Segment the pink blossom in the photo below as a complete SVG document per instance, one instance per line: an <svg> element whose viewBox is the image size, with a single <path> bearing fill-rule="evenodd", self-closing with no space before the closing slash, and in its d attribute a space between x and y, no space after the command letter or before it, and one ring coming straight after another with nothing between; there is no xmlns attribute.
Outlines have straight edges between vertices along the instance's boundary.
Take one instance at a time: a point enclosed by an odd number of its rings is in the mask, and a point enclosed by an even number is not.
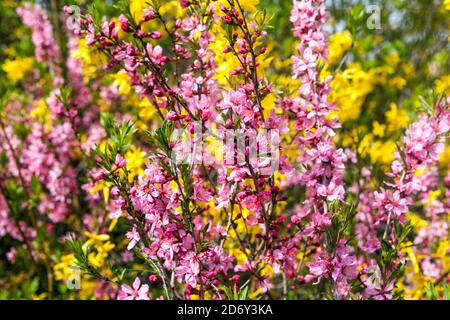
<svg viewBox="0 0 450 320"><path fill-rule="evenodd" d="M146 283L141 286L141 282L139 278L135 278L131 288L130 286L125 284L121 285L121 289L119 291L117 298L117 300L150 300L148 290L149 292L149 287Z"/></svg>
<svg viewBox="0 0 450 320"><path fill-rule="evenodd" d="M113 163L118 167L116 168L121 168L125 167L126 163L126 160L121 156L123 155L117 154L115 158L115 162Z"/></svg>
<svg viewBox="0 0 450 320"><path fill-rule="evenodd" d="M132 227L134 228L130 231L126 233L126 236L130 241L127 247L127 250L129 250L133 249L136 244L140 241L140 236L138 232L137 231L135 226Z"/></svg>

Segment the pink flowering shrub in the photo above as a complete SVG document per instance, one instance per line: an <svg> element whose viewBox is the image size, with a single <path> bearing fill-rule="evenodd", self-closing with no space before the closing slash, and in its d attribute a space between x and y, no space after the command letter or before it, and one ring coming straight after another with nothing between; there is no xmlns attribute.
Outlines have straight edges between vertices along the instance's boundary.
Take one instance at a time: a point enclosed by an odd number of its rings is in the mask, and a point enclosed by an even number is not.
<svg viewBox="0 0 450 320"><path fill-rule="evenodd" d="M414 243L418 252L428 257L420 266L429 277L448 283L441 261L433 258L433 244L447 237L449 202L433 199L433 191L439 189L448 196L450 179L438 170L450 128L449 98L440 97L403 132L389 170L380 174L353 151L338 144L341 125L330 97L333 72L324 72L329 56L326 7L322 0L293 0L290 18L295 45L290 73L295 90L285 90L272 76L273 70L266 66L269 19L264 11L251 15L249 6L238 0L219 1L179 1L180 8L166 11L160 1L149 1L137 14L126 1L119 6L120 16L106 21L94 10L82 11L76 26L58 25L66 41L56 40L47 12L37 4L25 4L16 10L22 22L31 32L36 62L45 75L46 88L36 81L25 83L23 97L11 96L1 106L0 146L2 153L0 208L0 238L5 239L5 256L12 266L27 260L36 270L43 269L47 277L38 286L48 299L64 293L58 286L73 278L69 268L80 268L82 276L78 298L105 298L122 300L267 298L398 299L412 282L399 288ZM414 210L422 212L432 223L415 232L407 214ZM55 14L61 20L75 14L70 6ZM88 56L98 56L97 65L89 66ZM224 77L221 71L229 61L234 62Z"/></svg>

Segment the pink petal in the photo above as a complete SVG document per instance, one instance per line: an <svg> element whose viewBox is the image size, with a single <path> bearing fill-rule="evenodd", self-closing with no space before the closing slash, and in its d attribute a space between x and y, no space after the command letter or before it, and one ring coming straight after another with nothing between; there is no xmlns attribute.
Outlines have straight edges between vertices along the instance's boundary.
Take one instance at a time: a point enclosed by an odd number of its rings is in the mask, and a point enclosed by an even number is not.
<svg viewBox="0 0 450 320"><path fill-rule="evenodd" d="M133 285L133 287L135 290L139 290L139 288L141 284L141 282L139 278L138 277L134 280Z"/></svg>

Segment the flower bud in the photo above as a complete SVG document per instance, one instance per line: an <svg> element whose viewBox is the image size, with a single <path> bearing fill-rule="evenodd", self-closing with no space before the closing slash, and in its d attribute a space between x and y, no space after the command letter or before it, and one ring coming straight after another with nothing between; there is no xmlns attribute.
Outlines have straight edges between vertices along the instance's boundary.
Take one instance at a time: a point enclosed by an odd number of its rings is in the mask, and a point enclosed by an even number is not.
<svg viewBox="0 0 450 320"><path fill-rule="evenodd" d="M223 19L226 24L230 24L230 26L233 22L233 19L229 16L227 15L223 17Z"/></svg>
<svg viewBox="0 0 450 320"><path fill-rule="evenodd" d="M170 111L167 115L166 117L168 119L166 120L175 121L179 119L179 115L175 112L174 111Z"/></svg>
<svg viewBox="0 0 450 320"><path fill-rule="evenodd" d="M184 47L181 46L177 44L176 46L175 44L175 52L178 54L183 53L185 51Z"/></svg>
<svg viewBox="0 0 450 320"><path fill-rule="evenodd" d="M109 46L109 44L106 38L104 37L100 37L99 39L100 45L104 47Z"/></svg>
<svg viewBox="0 0 450 320"><path fill-rule="evenodd" d="M138 29L136 32L136 35L137 37L142 39L143 38L147 35L146 34L142 29Z"/></svg>
<svg viewBox="0 0 450 320"><path fill-rule="evenodd" d="M180 4L183 9L184 9L190 6L191 4L192 3L188 0L181 0L181 3Z"/></svg>
<svg viewBox="0 0 450 320"><path fill-rule="evenodd" d="M120 195L120 191L119 188L118 188L114 186L113 188L112 186L110 193L112 196L116 196Z"/></svg>
<svg viewBox="0 0 450 320"><path fill-rule="evenodd" d="M202 121L207 121L211 116L211 112L208 110L203 110L201 113L201 117Z"/></svg>
<svg viewBox="0 0 450 320"><path fill-rule="evenodd" d="M117 154L115 160L115 162L114 162L117 167L117 168L121 168L125 167L126 163L126 160L119 154Z"/></svg>
<svg viewBox="0 0 450 320"><path fill-rule="evenodd" d="M161 33L156 31L155 32L151 32L150 35L151 38L154 39L160 39L161 37Z"/></svg>
<svg viewBox="0 0 450 320"><path fill-rule="evenodd" d="M97 181L103 180L107 175L107 172L103 170L100 171L94 174L94 179Z"/></svg>
<svg viewBox="0 0 450 320"><path fill-rule="evenodd" d="M149 275L148 280L151 282L156 282L158 281L158 277L157 276L152 274L153 275Z"/></svg>
<svg viewBox="0 0 450 320"><path fill-rule="evenodd" d="M144 9L144 15L140 22L142 24L144 22L149 21L154 19L156 15L154 10L151 8L146 8L148 9Z"/></svg>
<svg viewBox="0 0 450 320"><path fill-rule="evenodd" d="M232 52L232 48L229 44L228 46L226 46L223 52L226 53Z"/></svg>
<svg viewBox="0 0 450 320"><path fill-rule="evenodd" d="M120 23L120 26L123 31L127 32L131 31L128 19L123 15L120 15L118 19L119 19Z"/></svg>

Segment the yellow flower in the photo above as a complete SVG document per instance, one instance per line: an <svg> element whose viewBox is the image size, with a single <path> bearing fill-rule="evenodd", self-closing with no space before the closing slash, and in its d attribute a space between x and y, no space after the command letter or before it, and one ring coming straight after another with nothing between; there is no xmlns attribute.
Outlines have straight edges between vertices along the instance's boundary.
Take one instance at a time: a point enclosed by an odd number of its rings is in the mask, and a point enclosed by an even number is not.
<svg viewBox="0 0 450 320"><path fill-rule="evenodd" d="M114 218L111 222L109 227L108 228L108 232L110 232L114 230L115 226L116 226L119 219L118 218Z"/></svg>
<svg viewBox="0 0 450 320"><path fill-rule="evenodd" d="M450 0L443 0L443 1L442 5L444 10L449 11L450 11Z"/></svg>
<svg viewBox="0 0 450 320"><path fill-rule="evenodd" d="M86 231L85 234L89 239L82 245L85 249L88 245L91 249L88 257L89 263L98 268L102 267L108 256L109 251L115 248L115 244L109 241L111 237L107 234L94 234Z"/></svg>
<svg viewBox="0 0 450 320"><path fill-rule="evenodd" d="M142 18L144 15L144 8L148 7L149 6L145 3L149 2L145 0L131 0L130 3L130 10L132 15L136 22L139 22Z"/></svg>
<svg viewBox="0 0 450 320"><path fill-rule="evenodd" d="M408 213L407 216L415 230L418 231L418 230L427 226L427 221L420 217L419 215L411 213Z"/></svg>
<svg viewBox="0 0 450 320"><path fill-rule="evenodd" d="M206 154L211 155L211 157L215 159L218 163L222 163L223 161L223 151L222 153L223 147L223 141L213 136L208 136L203 143L204 149Z"/></svg>
<svg viewBox="0 0 450 320"><path fill-rule="evenodd" d="M204 300L210 300L214 297L213 296L210 291L205 291L204 294ZM200 300L200 295L196 294L192 294L191 296L190 294L190 299L193 300ZM201 285L197 285L196 291L200 291Z"/></svg>
<svg viewBox="0 0 450 320"><path fill-rule="evenodd" d="M396 67L400 61L400 58L397 52L396 51L392 51L386 58L386 64L392 67Z"/></svg>
<svg viewBox="0 0 450 320"><path fill-rule="evenodd" d="M389 80L389 86L395 88L399 90L403 89L406 85L407 83L406 79L403 78L399 76L397 76Z"/></svg>
<svg viewBox="0 0 450 320"><path fill-rule="evenodd" d="M391 103L389 111L388 110L385 115L388 125L388 131L390 132L394 132L398 130L406 128L409 122L409 118L407 114L404 110L399 109L397 105L395 103Z"/></svg>
<svg viewBox="0 0 450 320"><path fill-rule="evenodd" d="M109 193L111 186L111 184L103 180L99 180L89 191L91 195L95 194L101 191L103 194L105 203L108 203L109 197Z"/></svg>
<svg viewBox="0 0 450 320"><path fill-rule="evenodd" d="M240 5L244 11L246 11L252 13L256 11L257 6L259 2L259 0L238 0ZM227 0L220 0L218 1L217 2L217 7L218 9L221 3L227 7L229 7L229 4Z"/></svg>
<svg viewBox="0 0 450 320"><path fill-rule="evenodd" d="M384 124L380 124L378 121L374 121L373 126L373 130L372 132L375 136L382 137L385 135L386 126Z"/></svg>
<svg viewBox="0 0 450 320"><path fill-rule="evenodd" d="M274 273L275 273L271 265L270 264L266 264L263 269L262 268L260 274L263 276L268 276L269 278L273 277Z"/></svg>
<svg viewBox="0 0 450 320"><path fill-rule="evenodd" d="M351 120L355 120L360 116L361 109L366 97L373 89L375 84L373 75L363 70L360 64L355 63L348 66L347 69L337 74L331 83L332 90L329 96L329 101L336 103L337 115L342 123Z"/></svg>
<svg viewBox="0 0 450 320"><path fill-rule="evenodd" d="M131 90L130 81L128 74L125 71L121 70L120 71L114 74L113 76L114 80L113 85L116 85L118 88L119 94L125 95L129 94Z"/></svg>
<svg viewBox="0 0 450 320"><path fill-rule="evenodd" d="M147 160L146 155L146 153L141 151L142 150L138 147L133 146L126 152L125 156L126 162L127 162L126 167L129 173L128 178L129 182L131 183L134 179L136 176L141 175L144 173L144 166Z"/></svg>
<svg viewBox="0 0 450 320"><path fill-rule="evenodd" d="M407 248L403 250L403 251L407 253L411 263L412 263L413 269L415 274L419 274L420 272L420 268L417 257L412 248L413 247L408 246Z"/></svg>
<svg viewBox="0 0 450 320"><path fill-rule="evenodd" d="M160 14L163 16L170 14L172 16L176 19L181 18L185 15L185 10L181 8L180 3L179 5L179 0L174 0L168 1L166 0L160 9ZM145 0L146 3L149 0Z"/></svg>
<svg viewBox="0 0 450 320"><path fill-rule="evenodd" d="M247 257L246 255L241 249L237 248L238 249L229 248L229 250L228 251L231 256L235 257L236 261L236 265L243 266L247 261ZM230 242L231 241L227 242L230 243Z"/></svg>
<svg viewBox="0 0 450 320"><path fill-rule="evenodd" d="M434 201L438 199L441 194L441 191L439 190L434 190L436 191L431 191L428 195L429 198L428 199L426 203L426 205L431 205Z"/></svg>
<svg viewBox="0 0 450 320"><path fill-rule="evenodd" d="M91 233L91 232L86 231L85 234L87 238L88 236L88 240L84 245L92 246L96 246L98 247L104 244L102 243L110 239L110 236L107 234L99 234L101 235Z"/></svg>
<svg viewBox="0 0 450 320"><path fill-rule="evenodd" d="M411 76L414 72L414 67L412 63L410 62L406 62L408 63L403 63L401 67L406 77L407 77Z"/></svg>
<svg viewBox="0 0 450 320"><path fill-rule="evenodd" d="M256 8L259 2L259 0L243 0L245 1L239 0L239 2L244 10L248 12L252 12L256 11Z"/></svg>
<svg viewBox="0 0 450 320"><path fill-rule="evenodd" d="M394 69L392 66L386 65L384 66L376 67L372 69L369 71L370 75L372 78L372 80L375 84L386 85L387 81L389 75L394 73Z"/></svg>
<svg viewBox="0 0 450 320"><path fill-rule="evenodd" d="M384 143L380 141L375 140L370 143L368 141L366 147L372 163L376 163L377 162L385 164L390 164L394 158L393 156L396 147L394 143L388 141Z"/></svg>
<svg viewBox="0 0 450 320"><path fill-rule="evenodd" d="M353 42L351 35L349 31L343 31L345 32L338 33L330 36L329 41L330 42L329 47L330 52L328 58L330 64L333 64L339 61L344 55L347 51L351 49Z"/></svg>
<svg viewBox="0 0 450 320"><path fill-rule="evenodd" d="M271 111L274 110L276 99L276 95L272 93L271 93L267 95L262 102L263 112L264 110L264 115L266 119L270 116Z"/></svg>
<svg viewBox="0 0 450 320"><path fill-rule="evenodd" d="M435 81L435 92L439 94L441 93L445 93L448 96L450 96L450 75L445 75Z"/></svg>
<svg viewBox="0 0 450 320"><path fill-rule="evenodd" d="M230 71L236 69L240 64L238 60L233 53L223 53L224 49L228 46L228 42L225 36L225 32L220 25L217 25L212 28L211 33L216 38L210 43L209 47L215 54L214 58L217 65L215 79L220 83L227 86L229 85L228 79L230 76Z"/></svg>
<svg viewBox="0 0 450 320"><path fill-rule="evenodd" d="M15 57L17 56L17 52L14 48L10 47L6 47L8 48L5 48L3 52L6 56L11 57Z"/></svg>
<svg viewBox="0 0 450 320"><path fill-rule="evenodd" d="M3 63L2 68L6 75L9 80L15 84L23 79L28 72L32 70L33 66L34 59L30 57L24 58L17 58L14 60L7 60Z"/></svg>
<svg viewBox="0 0 450 320"><path fill-rule="evenodd" d="M440 155L439 160L439 164L441 168L446 169L449 167L450 161L450 146L447 145L444 150L444 152Z"/></svg>
<svg viewBox="0 0 450 320"><path fill-rule="evenodd" d="M424 169L417 169L415 173L415 176L419 177L423 176L423 174L427 171Z"/></svg>
<svg viewBox="0 0 450 320"><path fill-rule="evenodd" d="M140 107L139 115L140 119L145 122L147 122L155 117L157 111L156 107L147 99L143 99L145 100L141 100L138 104L139 109Z"/></svg>
<svg viewBox="0 0 450 320"><path fill-rule="evenodd" d="M74 58L81 60L83 68L83 72L84 78L85 83L90 82L89 81L98 77L98 72L97 72L106 61L106 56L100 51L95 49L94 46L90 46L87 44L85 39L80 39L77 43L78 49L73 51L71 55Z"/></svg>
<svg viewBox="0 0 450 320"><path fill-rule="evenodd" d="M32 300L43 300L47 298L47 294L48 293L44 292L40 294L33 294L32 296Z"/></svg>
<svg viewBox="0 0 450 320"><path fill-rule="evenodd" d="M172 0L170 1L167 0L158 2L162 4L159 8L159 12L162 16L166 16L168 13L176 18L180 18L184 15L184 11L179 4L179 0ZM152 1L144 0L130 0L130 10L132 15L134 19L137 23L143 18L144 14L144 9L149 7L149 3ZM144 26L144 31L146 28Z"/></svg>
<svg viewBox="0 0 450 320"><path fill-rule="evenodd" d="M254 291L249 294L249 298L250 300L254 300L257 299L262 290L262 288L260 287L258 288Z"/></svg>
<svg viewBox="0 0 450 320"><path fill-rule="evenodd" d="M437 258L445 259L449 260L450 258L449 254L450 246L450 241L449 239L445 239L445 240L440 242L439 246L435 254L432 255Z"/></svg>
<svg viewBox="0 0 450 320"><path fill-rule="evenodd" d="M383 36L381 35L375 35L373 39L374 39L374 43L378 45L379 44L383 41Z"/></svg>
<svg viewBox="0 0 450 320"><path fill-rule="evenodd" d="M76 264L75 259L73 254L67 254L69 255L65 255L61 256L60 261L59 263L55 264L53 268L56 281L57 280L65 280L69 279L69 277L73 275L74 271L72 268L77 265Z"/></svg>
<svg viewBox="0 0 450 320"><path fill-rule="evenodd" d="M377 151L380 153L378 157L379 157L381 163L388 165L391 164L394 159L394 154L396 150L396 146L394 142L392 141L386 141L386 142L382 144L381 149Z"/></svg>
<svg viewBox="0 0 450 320"><path fill-rule="evenodd" d="M50 117L50 111L47 106L46 101L42 99L38 101L37 105L30 113L31 117L36 120L45 125L46 127L51 128L52 121Z"/></svg>

